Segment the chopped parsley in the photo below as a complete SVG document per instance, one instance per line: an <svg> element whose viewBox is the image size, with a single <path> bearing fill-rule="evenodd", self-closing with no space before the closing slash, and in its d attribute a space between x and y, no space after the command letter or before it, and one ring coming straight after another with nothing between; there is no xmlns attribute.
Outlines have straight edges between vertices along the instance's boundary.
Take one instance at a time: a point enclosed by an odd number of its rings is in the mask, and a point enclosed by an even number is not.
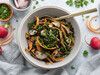
<svg viewBox="0 0 100 75"><path fill-rule="evenodd" d="M87 6L90 2L93 3L94 3L94 0L67 0L66 3L67 5L71 6L75 6L77 8L84 7L82 6Z"/></svg>
<svg viewBox="0 0 100 75"><path fill-rule="evenodd" d="M38 0L37 2L36 0L36 5L39 4Z"/></svg>
<svg viewBox="0 0 100 75"><path fill-rule="evenodd" d="M38 27L37 25L37 30L39 31L43 30L43 26L39 25Z"/></svg>
<svg viewBox="0 0 100 75"><path fill-rule="evenodd" d="M11 12L10 7L9 9L8 5L4 4L0 4L0 19L4 19L3 20L8 18L10 16Z"/></svg>
<svg viewBox="0 0 100 75"><path fill-rule="evenodd" d="M76 68L73 66L71 66L72 71L74 69Z"/></svg>
<svg viewBox="0 0 100 75"><path fill-rule="evenodd" d="M30 22L29 21L28 26L29 30L33 28L32 27L36 24L34 24L34 21Z"/></svg>
<svg viewBox="0 0 100 75"><path fill-rule="evenodd" d="M86 50L84 50L83 55L85 57L89 56L88 55L88 51Z"/></svg>
<svg viewBox="0 0 100 75"><path fill-rule="evenodd" d="M87 16L84 18L89 18L91 16Z"/></svg>

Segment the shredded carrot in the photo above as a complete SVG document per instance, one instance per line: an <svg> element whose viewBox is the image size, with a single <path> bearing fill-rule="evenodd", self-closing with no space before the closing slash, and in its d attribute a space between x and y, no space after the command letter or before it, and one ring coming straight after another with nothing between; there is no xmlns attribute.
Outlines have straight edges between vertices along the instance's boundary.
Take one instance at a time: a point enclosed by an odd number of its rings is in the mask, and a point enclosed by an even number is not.
<svg viewBox="0 0 100 75"><path fill-rule="evenodd" d="M39 51L43 50L42 49L37 41L36 40L36 44L35 42L37 50Z"/></svg>
<svg viewBox="0 0 100 75"><path fill-rule="evenodd" d="M57 53L58 55L58 50L54 50L56 51L53 51L52 55L55 56Z"/></svg>
<svg viewBox="0 0 100 75"><path fill-rule="evenodd" d="M53 64L53 63L50 58L48 58L46 59L50 62L47 64L51 63L49 64Z"/></svg>
<svg viewBox="0 0 100 75"><path fill-rule="evenodd" d="M35 16L36 20L36 24L34 28L36 28L39 24L39 17Z"/></svg>
<svg viewBox="0 0 100 75"><path fill-rule="evenodd" d="M33 44L32 41L28 40L28 47L29 51L33 48Z"/></svg>
<svg viewBox="0 0 100 75"><path fill-rule="evenodd" d="M52 57L51 59L54 61L58 62L59 61L63 61L65 59L63 57L59 57L59 58Z"/></svg>

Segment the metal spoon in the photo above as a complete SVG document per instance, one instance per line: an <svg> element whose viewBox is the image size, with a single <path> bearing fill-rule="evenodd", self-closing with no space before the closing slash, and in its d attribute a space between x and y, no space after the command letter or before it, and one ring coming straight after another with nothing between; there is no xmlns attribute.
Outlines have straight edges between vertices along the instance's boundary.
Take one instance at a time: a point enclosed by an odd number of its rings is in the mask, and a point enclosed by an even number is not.
<svg viewBox="0 0 100 75"><path fill-rule="evenodd" d="M74 13L67 15L62 16L57 18L54 19L57 20L65 19L77 16L90 13L95 12L98 10L95 8L92 9L90 9L83 11Z"/></svg>

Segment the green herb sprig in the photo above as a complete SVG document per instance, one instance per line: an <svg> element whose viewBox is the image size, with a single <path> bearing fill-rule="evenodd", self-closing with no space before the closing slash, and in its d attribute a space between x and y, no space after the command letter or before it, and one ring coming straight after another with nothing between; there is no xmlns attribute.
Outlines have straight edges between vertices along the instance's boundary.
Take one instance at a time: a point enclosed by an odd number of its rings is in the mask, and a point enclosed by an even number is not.
<svg viewBox="0 0 100 75"><path fill-rule="evenodd" d="M85 6L86 6L90 3L94 3L95 0L67 0L66 3L67 5L72 6L76 6L74 7L79 8Z"/></svg>
<svg viewBox="0 0 100 75"><path fill-rule="evenodd" d="M88 51L86 50L84 50L83 55L85 57L89 56L88 55Z"/></svg>

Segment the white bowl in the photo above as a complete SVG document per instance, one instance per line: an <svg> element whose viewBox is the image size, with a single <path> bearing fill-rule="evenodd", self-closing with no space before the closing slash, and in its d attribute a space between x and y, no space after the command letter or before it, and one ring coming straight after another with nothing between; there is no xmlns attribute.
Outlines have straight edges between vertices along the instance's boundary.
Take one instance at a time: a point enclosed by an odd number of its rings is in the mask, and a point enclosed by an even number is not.
<svg viewBox="0 0 100 75"><path fill-rule="evenodd" d="M41 17L45 15L56 16L58 17L64 15L68 14L68 12L66 10L59 7L51 6L47 6L43 7L39 7L41 8L34 10L36 11L32 11L27 15L26 15L24 19L23 19L18 31L18 38L19 42L20 50L23 56L25 57L27 61L31 63L32 65L43 68L48 69L52 69L64 66L65 65L66 65L73 60L78 53L80 44L81 42L81 35L79 27L77 23L74 18L71 18L67 20L71 22L74 29L75 35L75 44L71 52L63 61L52 64L46 64L45 62L41 61L38 60L32 57L29 53L25 51L25 48L27 48L27 42L25 36L25 34L28 30L27 26L28 22L32 21L34 18L34 16L38 16Z"/></svg>
<svg viewBox="0 0 100 75"><path fill-rule="evenodd" d="M29 4L26 8L20 9L15 7L17 6L14 5L14 1L13 0L9 0L10 3L13 8L18 11L24 11L28 10L31 6L32 2L32 0L30 0Z"/></svg>

